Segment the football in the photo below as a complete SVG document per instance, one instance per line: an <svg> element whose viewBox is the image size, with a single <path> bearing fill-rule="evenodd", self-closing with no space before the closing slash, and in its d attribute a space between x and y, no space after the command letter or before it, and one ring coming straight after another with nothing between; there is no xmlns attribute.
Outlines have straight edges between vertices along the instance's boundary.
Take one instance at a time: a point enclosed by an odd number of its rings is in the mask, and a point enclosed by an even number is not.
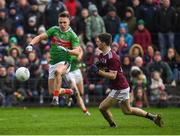
<svg viewBox="0 0 180 136"><path fill-rule="evenodd" d="M25 67L19 67L16 71L15 75L17 80L22 81L27 81L29 79L30 75L30 74L29 70Z"/></svg>

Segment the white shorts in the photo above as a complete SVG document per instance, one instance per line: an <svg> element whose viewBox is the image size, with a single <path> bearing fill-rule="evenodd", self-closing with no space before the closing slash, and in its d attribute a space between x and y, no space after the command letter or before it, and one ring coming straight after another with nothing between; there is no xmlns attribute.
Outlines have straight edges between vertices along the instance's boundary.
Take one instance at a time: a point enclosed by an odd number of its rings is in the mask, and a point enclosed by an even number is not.
<svg viewBox="0 0 180 136"><path fill-rule="evenodd" d="M112 90L109 94L108 96L118 100L121 102L122 101L124 101L130 98L129 95L130 88L128 86L128 88L121 90L116 90L112 89Z"/></svg>
<svg viewBox="0 0 180 136"><path fill-rule="evenodd" d="M80 69L77 69L77 70L69 72L70 73L65 74L67 80L70 81L74 80L76 84L77 84L83 81L82 73L81 73Z"/></svg>
<svg viewBox="0 0 180 136"><path fill-rule="evenodd" d="M53 65L50 64L49 67L49 75L48 79L54 79L55 75L55 70L59 64L63 64L63 65L67 62L63 61L60 61L62 62L59 62ZM70 65L66 71L67 74L70 70L71 66Z"/></svg>

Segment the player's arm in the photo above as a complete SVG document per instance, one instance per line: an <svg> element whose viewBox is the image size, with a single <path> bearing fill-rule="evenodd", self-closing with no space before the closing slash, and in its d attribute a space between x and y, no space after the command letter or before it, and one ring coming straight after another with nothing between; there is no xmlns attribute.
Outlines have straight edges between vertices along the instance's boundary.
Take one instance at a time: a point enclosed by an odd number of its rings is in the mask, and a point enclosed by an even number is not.
<svg viewBox="0 0 180 136"><path fill-rule="evenodd" d="M31 40L30 45L35 45L41 41L42 40L46 40L48 37L47 33L43 33L35 37Z"/></svg>
<svg viewBox="0 0 180 136"><path fill-rule="evenodd" d="M81 60L83 56L83 50L81 46L80 48L80 52L77 58L79 59L77 60Z"/></svg>
<svg viewBox="0 0 180 136"><path fill-rule="evenodd" d="M107 72L104 71L99 69L98 66L97 67L94 63L91 67L91 71L101 76L108 78L112 80L116 79L117 75L117 71L113 70L110 70Z"/></svg>
<svg viewBox="0 0 180 136"><path fill-rule="evenodd" d="M74 49L70 50L68 50L68 53L72 55L74 55L78 57L79 56L81 51L81 47L79 46L75 47Z"/></svg>
<svg viewBox="0 0 180 136"><path fill-rule="evenodd" d="M33 51L33 47L32 46L37 44L38 43L42 40L44 40L48 38L48 35L45 33L43 33L33 38L29 44L26 48L26 51L30 52Z"/></svg>
<svg viewBox="0 0 180 136"><path fill-rule="evenodd" d="M117 75L117 71L110 70L109 72L106 72L102 70L99 70L98 74L104 77L108 78L112 80L116 79Z"/></svg>

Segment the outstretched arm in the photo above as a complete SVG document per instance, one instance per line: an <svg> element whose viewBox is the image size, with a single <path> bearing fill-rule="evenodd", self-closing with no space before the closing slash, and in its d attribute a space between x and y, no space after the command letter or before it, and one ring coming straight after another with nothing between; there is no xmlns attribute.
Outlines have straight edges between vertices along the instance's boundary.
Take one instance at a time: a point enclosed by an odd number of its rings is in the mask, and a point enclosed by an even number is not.
<svg viewBox="0 0 180 136"><path fill-rule="evenodd" d="M48 38L48 35L45 33L43 33L35 37L31 40L30 45L35 45L41 41L42 40L44 40Z"/></svg>

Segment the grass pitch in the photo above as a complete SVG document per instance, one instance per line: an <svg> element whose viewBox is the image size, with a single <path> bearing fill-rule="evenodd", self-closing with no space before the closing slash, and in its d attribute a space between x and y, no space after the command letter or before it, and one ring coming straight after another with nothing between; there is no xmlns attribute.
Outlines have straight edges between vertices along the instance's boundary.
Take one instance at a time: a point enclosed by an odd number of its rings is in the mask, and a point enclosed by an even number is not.
<svg viewBox="0 0 180 136"><path fill-rule="evenodd" d="M163 109L149 108L144 110L150 111L154 113L159 113L163 116L165 124L164 128L160 128L153 124L150 120L133 116L124 116L119 108L112 108L111 110L118 126L117 128L109 128L107 122L103 118L97 108L89 108L89 109L93 116L85 116L79 108L0 108L0 135L12 135L10 134L17 135L135 135L133 134L140 135L156 135L154 134L163 135L172 135L170 134L176 135L180 134L180 108L167 108Z"/></svg>

